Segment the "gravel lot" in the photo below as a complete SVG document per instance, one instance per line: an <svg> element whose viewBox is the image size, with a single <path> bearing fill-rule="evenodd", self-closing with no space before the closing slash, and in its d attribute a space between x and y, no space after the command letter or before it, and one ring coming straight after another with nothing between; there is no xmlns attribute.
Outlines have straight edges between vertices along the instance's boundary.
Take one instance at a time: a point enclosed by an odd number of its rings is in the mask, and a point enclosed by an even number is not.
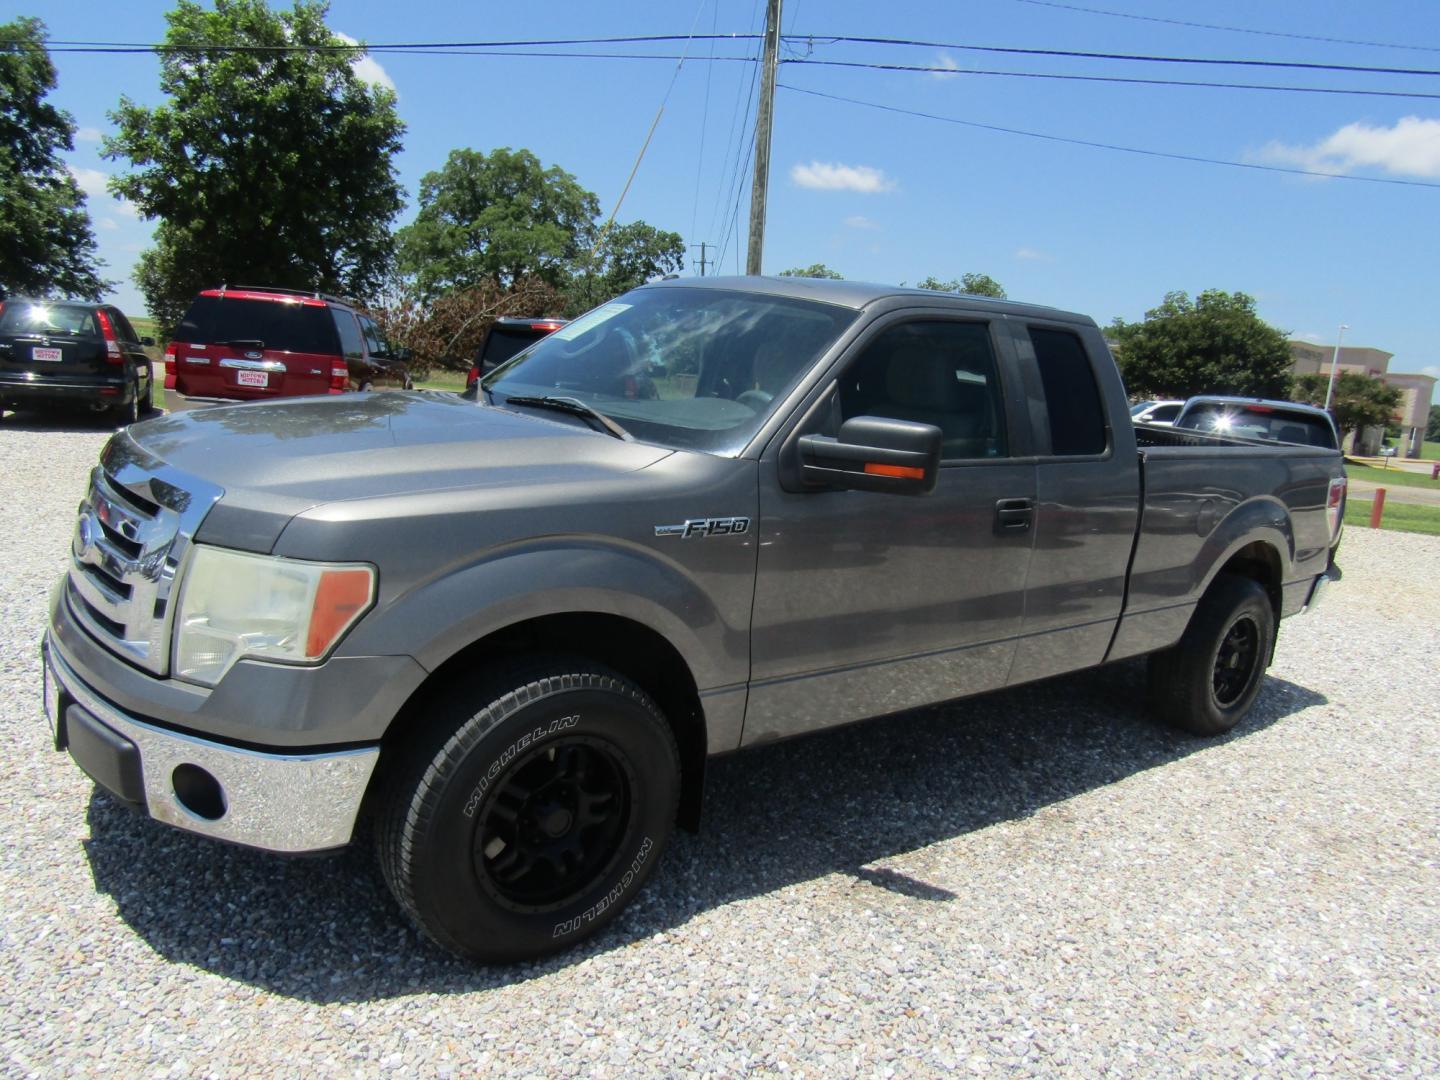
<svg viewBox="0 0 1440 1080"><path fill-rule="evenodd" d="M1 418L0 734L13 749L8 781L0 792L0 1065L9 1075L477 1074L905 1076L955 1071L1143 1075L1437 1075L1440 1071L1440 682L1435 617L1440 608L1440 538L1350 530L1341 553L1346 576L1316 614L1285 623L1271 676L1251 719L1228 739L1197 742L1153 726L1141 713L1141 668L1133 664L736 756L714 765L705 833L680 836L642 898L598 942L544 963L481 971L450 960L405 927L365 852L309 861L269 858L169 831L122 810L45 744L37 653L49 588L63 568L75 504L107 432Z"/></svg>

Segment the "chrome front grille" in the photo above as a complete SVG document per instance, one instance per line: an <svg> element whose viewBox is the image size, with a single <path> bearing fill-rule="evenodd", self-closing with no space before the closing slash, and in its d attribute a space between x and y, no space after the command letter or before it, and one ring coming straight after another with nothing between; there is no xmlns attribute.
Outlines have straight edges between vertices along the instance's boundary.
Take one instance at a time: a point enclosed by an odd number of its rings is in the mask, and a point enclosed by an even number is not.
<svg viewBox="0 0 1440 1080"><path fill-rule="evenodd" d="M90 633L120 655L156 675L168 674L171 621L171 594L190 543L202 519L222 493L219 488L166 467L139 448L127 433L113 438L92 475L87 495L81 504L73 544L68 588L71 610Z"/></svg>

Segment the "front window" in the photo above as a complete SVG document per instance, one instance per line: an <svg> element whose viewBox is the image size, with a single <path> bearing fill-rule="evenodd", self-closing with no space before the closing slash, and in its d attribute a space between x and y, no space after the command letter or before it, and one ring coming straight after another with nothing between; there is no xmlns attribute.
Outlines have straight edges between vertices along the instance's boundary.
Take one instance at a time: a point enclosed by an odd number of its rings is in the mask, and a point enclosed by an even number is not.
<svg viewBox="0 0 1440 1080"><path fill-rule="evenodd" d="M782 397L855 320L855 310L817 302L710 289L670 287L637 290L594 310L552 334L482 379L487 401L500 405L513 396L560 396L578 399L617 421L635 437L662 445L725 454L737 453L752 438L770 412L772 400Z"/></svg>

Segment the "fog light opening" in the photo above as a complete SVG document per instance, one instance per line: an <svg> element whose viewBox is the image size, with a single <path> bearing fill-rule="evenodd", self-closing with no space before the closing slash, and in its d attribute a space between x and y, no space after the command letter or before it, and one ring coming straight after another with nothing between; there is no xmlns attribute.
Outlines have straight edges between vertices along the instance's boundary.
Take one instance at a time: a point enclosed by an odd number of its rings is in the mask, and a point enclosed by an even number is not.
<svg viewBox="0 0 1440 1080"><path fill-rule="evenodd" d="M176 767L172 774L172 786L176 797L182 806L199 817L212 821L222 818L227 810L225 795L219 782L203 768L192 764L183 764Z"/></svg>

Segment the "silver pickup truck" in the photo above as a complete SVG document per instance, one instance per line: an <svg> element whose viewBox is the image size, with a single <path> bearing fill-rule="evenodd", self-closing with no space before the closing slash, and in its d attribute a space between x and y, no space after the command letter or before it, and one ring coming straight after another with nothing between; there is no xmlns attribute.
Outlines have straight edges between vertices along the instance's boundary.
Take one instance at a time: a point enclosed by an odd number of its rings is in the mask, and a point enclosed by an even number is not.
<svg viewBox="0 0 1440 1080"><path fill-rule="evenodd" d="M1338 452L1133 426L1117 369L1093 320L1044 307L890 287L800 279L711 278L659 283L629 293L548 336L484 378L476 402L438 393L365 394L196 410L135 425L110 440L81 505L69 571L56 587L44 645L45 699L55 745L119 799L181 829L277 852L315 852L349 844L361 818L374 819L380 865L400 904L436 942L486 961L528 957L577 942L615 917L651 874L675 825L697 826L707 756L1147 654L1158 717L1201 735L1224 732L1243 718L1259 691L1281 619L1310 606L1330 572L1346 481Z"/></svg>

